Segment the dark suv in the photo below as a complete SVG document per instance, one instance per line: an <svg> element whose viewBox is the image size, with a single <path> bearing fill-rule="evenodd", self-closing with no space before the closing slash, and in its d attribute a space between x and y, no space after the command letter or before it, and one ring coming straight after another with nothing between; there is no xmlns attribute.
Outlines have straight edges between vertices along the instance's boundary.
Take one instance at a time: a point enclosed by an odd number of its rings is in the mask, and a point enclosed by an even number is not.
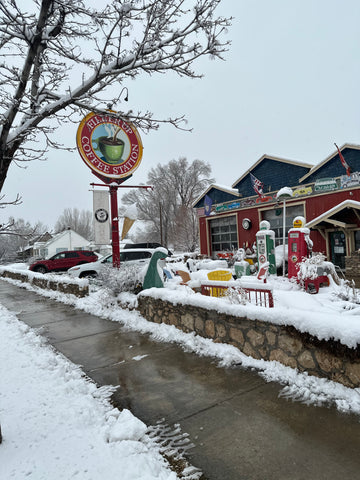
<svg viewBox="0 0 360 480"><path fill-rule="evenodd" d="M76 250L74 251L65 251L58 253L49 259L36 261L36 262L30 265L29 269L36 272L41 273L64 271L66 271L71 267L91 262L94 262L98 260L98 256L94 252L85 250Z"/></svg>
<svg viewBox="0 0 360 480"><path fill-rule="evenodd" d="M168 248L166 247L165 247L159 243L153 242L146 242L144 243L138 243L130 244L126 244L121 248L126 249L155 249L159 247ZM168 256L172 256L172 252L171 251L167 249L168 251Z"/></svg>

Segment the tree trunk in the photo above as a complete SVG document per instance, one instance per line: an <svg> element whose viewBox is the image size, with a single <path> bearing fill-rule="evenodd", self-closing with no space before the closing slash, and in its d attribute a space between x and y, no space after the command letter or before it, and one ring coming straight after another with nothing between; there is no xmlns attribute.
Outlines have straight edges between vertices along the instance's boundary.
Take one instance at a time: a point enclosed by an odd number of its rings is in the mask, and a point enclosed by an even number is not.
<svg viewBox="0 0 360 480"><path fill-rule="evenodd" d="M3 152L1 153L0 154L0 193L1 191L6 178L11 161L11 159L7 158L5 153Z"/></svg>

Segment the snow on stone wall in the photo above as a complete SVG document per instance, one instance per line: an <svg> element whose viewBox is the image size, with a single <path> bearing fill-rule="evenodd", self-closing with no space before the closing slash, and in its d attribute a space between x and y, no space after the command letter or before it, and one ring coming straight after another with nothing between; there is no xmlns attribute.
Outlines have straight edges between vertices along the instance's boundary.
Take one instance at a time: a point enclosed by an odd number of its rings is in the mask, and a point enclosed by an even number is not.
<svg viewBox="0 0 360 480"><path fill-rule="evenodd" d="M360 345L352 349L336 340L321 340L307 333L300 332L290 325L277 325L257 320L253 320L197 306L180 304L174 304L168 301L153 297L139 295L138 300L138 311L149 321L173 325L177 328L187 333L194 332L199 335L217 342L232 344L241 350L244 354L254 358L270 361L277 361L285 365L318 377L326 378L352 388L360 388Z"/></svg>
<svg viewBox="0 0 360 480"><path fill-rule="evenodd" d="M43 289L58 291L67 294L72 294L80 298L88 295L89 291L89 287L88 280L80 279L74 279L70 281L66 279L59 279L52 275L44 275L31 271L27 272L6 268L0 268L0 277L10 278L14 280L18 280L24 283L28 283Z"/></svg>

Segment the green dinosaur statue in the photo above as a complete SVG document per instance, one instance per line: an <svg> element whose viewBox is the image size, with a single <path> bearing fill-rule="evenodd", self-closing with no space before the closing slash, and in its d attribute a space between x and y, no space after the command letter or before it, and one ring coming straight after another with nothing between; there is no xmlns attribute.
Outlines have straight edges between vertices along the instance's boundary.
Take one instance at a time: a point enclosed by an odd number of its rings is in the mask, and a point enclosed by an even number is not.
<svg viewBox="0 0 360 480"><path fill-rule="evenodd" d="M151 259L146 272L143 284L143 289L148 289L153 287L160 288L164 287L162 276L159 272L158 267L162 272L161 267L159 268L158 264L158 260L165 259L168 255L166 248L158 247L154 252Z"/></svg>

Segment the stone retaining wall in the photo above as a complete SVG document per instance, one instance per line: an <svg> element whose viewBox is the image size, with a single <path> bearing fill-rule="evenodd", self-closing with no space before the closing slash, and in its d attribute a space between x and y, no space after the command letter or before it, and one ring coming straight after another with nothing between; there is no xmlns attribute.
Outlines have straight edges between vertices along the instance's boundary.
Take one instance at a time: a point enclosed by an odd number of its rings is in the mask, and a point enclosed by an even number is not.
<svg viewBox="0 0 360 480"><path fill-rule="evenodd" d="M335 381L352 388L360 388L360 344L355 348L350 348L337 341L328 341L320 340L307 333L301 333L291 326L276 325L258 320L251 320L191 305L172 304L171 302L139 295L137 310L149 321L171 325L187 333L193 332L205 338L210 338L216 342L232 344L245 354L256 359L275 360L285 365L313 375ZM32 273L8 271L0 268L0 277L10 278L29 283L41 288L53 290L82 297L89 294L88 286L81 283L65 283L60 280L51 279Z"/></svg>
<svg viewBox="0 0 360 480"><path fill-rule="evenodd" d="M16 272L9 270L4 269L0 269L0 277L9 278L20 281L24 283L28 283L43 289L48 289L61 292L67 294L72 294L78 297L84 297L88 295L89 291L88 285L84 285L76 283L62 282L60 278L59 280L52 278L50 279L44 276L40 276L40 274L35 274L32 272L29 274L25 272Z"/></svg>
<svg viewBox="0 0 360 480"><path fill-rule="evenodd" d="M204 337L218 342L231 344L240 349L243 353L256 359L275 360L285 365L316 376L326 378L340 383L348 387L355 388L360 387L360 345L355 349L350 348L337 341L324 341L305 333L301 333L291 326L281 326L259 321L255 321L220 313L216 311L188 305L173 304L167 301L139 295L138 300L138 310L147 320L172 325L185 332L194 332Z"/></svg>

